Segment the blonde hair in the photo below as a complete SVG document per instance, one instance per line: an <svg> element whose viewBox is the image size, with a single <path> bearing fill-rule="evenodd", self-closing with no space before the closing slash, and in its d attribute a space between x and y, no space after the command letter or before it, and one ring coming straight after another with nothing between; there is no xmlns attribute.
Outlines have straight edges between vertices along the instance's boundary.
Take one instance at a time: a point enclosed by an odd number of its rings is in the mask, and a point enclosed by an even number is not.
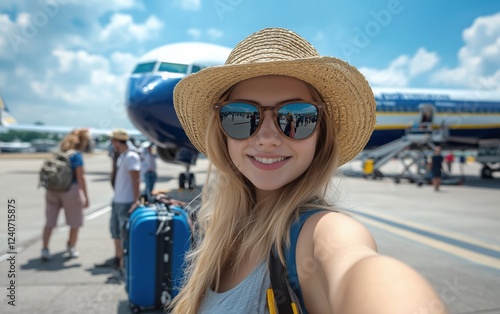
<svg viewBox="0 0 500 314"><path fill-rule="evenodd" d="M67 134L63 140L61 141L60 148L61 151L65 152L72 149L81 151L86 150L89 144L90 140L88 129L83 128L81 129L76 129Z"/></svg>
<svg viewBox="0 0 500 314"><path fill-rule="evenodd" d="M184 286L171 305L174 313L188 314L197 312L207 289L211 288L217 291L219 287L219 280L224 273L232 273L249 255L265 261L272 247L277 246L282 262L284 259L280 244L289 242L288 230L293 220L297 218L300 212L314 208L332 209L325 200L325 195L333 175L337 168L337 150L335 129L327 114L322 114L319 124L319 135L314 158L307 170L295 180L276 191L275 197L269 198L262 203L256 203L254 187L238 170L232 162L228 151L226 138L219 125L217 114L210 114L207 136L207 156L211 161L207 181L203 189L202 204L198 214L199 236L200 240L195 247L188 255L188 265ZM320 99L318 93L310 86L313 97Z"/></svg>

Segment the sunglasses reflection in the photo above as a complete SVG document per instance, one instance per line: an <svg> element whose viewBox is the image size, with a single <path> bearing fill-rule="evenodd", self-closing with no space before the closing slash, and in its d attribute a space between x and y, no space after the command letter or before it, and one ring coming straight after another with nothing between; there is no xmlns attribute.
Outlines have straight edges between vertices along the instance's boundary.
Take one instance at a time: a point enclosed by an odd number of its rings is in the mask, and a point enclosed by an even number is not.
<svg viewBox="0 0 500 314"><path fill-rule="evenodd" d="M263 119L258 111L248 112L243 112L236 110L230 110L224 111L220 110L220 118L222 127L227 135L235 139L244 139L248 138L258 131L260 124ZM313 134L316 128L317 117L317 113L303 113L283 112L280 110L276 117L276 123L282 134L289 138L298 139L298 140L306 138Z"/></svg>

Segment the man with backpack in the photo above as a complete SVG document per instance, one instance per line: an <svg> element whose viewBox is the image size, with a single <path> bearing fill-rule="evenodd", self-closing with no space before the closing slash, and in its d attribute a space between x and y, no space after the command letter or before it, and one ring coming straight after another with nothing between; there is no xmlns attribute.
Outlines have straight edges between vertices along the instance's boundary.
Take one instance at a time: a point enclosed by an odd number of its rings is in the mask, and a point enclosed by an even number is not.
<svg viewBox="0 0 500 314"><path fill-rule="evenodd" d="M114 189L114 194L112 204L112 209L110 221L110 229L111 235L114 241L115 249L115 262L119 265L118 274L121 278L123 274L123 262L122 231L126 223L128 216L140 203L140 158L138 153L134 150L130 149L127 143L129 137L125 129L116 129L110 134L113 150L119 155L114 166L112 182Z"/></svg>
<svg viewBox="0 0 500 314"><path fill-rule="evenodd" d="M53 158L45 162L40 172L40 186L46 187L46 206L45 210L46 216L46 223L42 234L43 244L41 255L42 260L46 261L50 259L51 255L48 247L50 238L53 228L57 225L57 221L60 209L64 207L66 221L70 228L69 236L67 244L67 253L70 258L79 257L79 252L75 249L79 228L83 226L83 209L89 207L89 202L83 165L83 160L81 152L86 149L89 143L89 135L87 129L76 129L67 135L62 141L60 147L60 152L56 153Z"/></svg>

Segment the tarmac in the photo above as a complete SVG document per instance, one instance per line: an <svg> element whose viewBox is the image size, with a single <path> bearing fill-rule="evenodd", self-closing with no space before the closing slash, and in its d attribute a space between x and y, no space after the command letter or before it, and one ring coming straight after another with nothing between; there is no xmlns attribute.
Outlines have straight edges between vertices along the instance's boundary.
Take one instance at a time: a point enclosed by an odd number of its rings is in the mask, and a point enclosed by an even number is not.
<svg viewBox="0 0 500 314"><path fill-rule="evenodd" d="M441 192L434 192L430 184L419 187L406 181L397 184L390 178L375 180L362 178L360 163L353 162L342 168L343 175L335 180L330 195L337 205L367 226L375 238L381 253L401 260L414 268L427 278L446 305L450 313L500 313L500 177L485 181L478 178L479 164L467 163L464 185L442 186ZM53 258L45 263L40 259L41 233L44 223L44 189L37 189L37 173L46 155L29 154L19 155L0 154L0 206L4 207L0 228L0 285L2 291L0 313L131 313L123 283L109 280L113 270L107 267L95 267L112 257L114 252L108 226L112 191L109 181L111 162L104 152L84 156L91 206L85 212L85 225L80 231L77 247L81 255L71 260L65 252L68 228L64 226L64 215L60 214L58 226L51 237L50 248ZM193 191L175 192L178 174L183 171L182 167L159 162L157 189L172 191L174 199L192 199L198 193ZM206 178L207 160L201 158L192 170L196 175L197 183L202 184ZM402 166L392 161L383 172L390 175L400 172ZM433 313L433 303L424 306L419 313ZM15 207L9 207L15 218L8 216L9 200L16 200ZM13 236L16 240L14 244L8 242Z"/></svg>

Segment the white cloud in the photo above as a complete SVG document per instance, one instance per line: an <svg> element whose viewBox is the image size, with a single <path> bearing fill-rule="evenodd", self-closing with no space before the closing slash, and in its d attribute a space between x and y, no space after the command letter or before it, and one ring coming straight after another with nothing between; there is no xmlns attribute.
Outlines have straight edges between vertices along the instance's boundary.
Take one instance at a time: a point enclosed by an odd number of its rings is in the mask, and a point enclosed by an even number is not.
<svg viewBox="0 0 500 314"><path fill-rule="evenodd" d="M13 9L17 7L17 5L22 1L14 0L2 0L4 1L0 2L0 9Z"/></svg>
<svg viewBox="0 0 500 314"><path fill-rule="evenodd" d="M33 22L33 18L31 14L25 12L21 12L17 16L15 20L11 20L9 16L5 14L0 14L0 28L5 36L0 36L0 59L4 59L8 60L12 59L29 43L34 41L37 36L40 29L44 25L40 26L36 26Z"/></svg>
<svg viewBox="0 0 500 314"><path fill-rule="evenodd" d="M208 37L213 40L216 39L217 39L223 36L223 32L222 31L215 28L210 28L206 30Z"/></svg>
<svg viewBox="0 0 500 314"><path fill-rule="evenodd" d="M61 102L77 106L86 107L99 106L100 103L108 103L114 98L116 98L116 94L124 91L125 83L123 75L115 75L110 72L111 65L109 60L99 55L94 55L82 50L78 51L61 50L57 50L53 53L58 62L58 67L53 68L40 80L35 80L34 85L34 89L41 97L48 98L55 102ZM47 79L48 75L52 79ZM114 95L112 99L110 95Z"/></svg>
<svg viewBox="0 0 500 314"><path fill-rule="evenodd" d="M201 0L175 0L175 5L179 7L184 10L191 11L196 11L200 9L201 7Z"/></svg>
<svg viewBox="0 0 500 314"><path fill-rule="evenodd" d="M202 31L199 29L193 28L189 28L187 32L189 36L191 36L194 40L198 40L201 36L202 35Z"/></svg>
<svg viewBox="0 0 500 314"><path fill-rule="evenodd" d="M188 29L187 34L194 40L199 40L203 37L207 37L211 40L215 40L222 37L224 34L220 29L214 28L209 28L204 31L200 29L196 28L192 28Z"/></svg>
<svg viewBox="0 0 500 314"><path fill-rule="evenodd" d="M105 13L120 10L135 8L141 8L142 4L136 0L109 0L105 1L97 0L88 0L84 1L76 0L2 0L0 3L0 10L4 9L7 10L28 11L33 13L41 11L48 12L61 12L59 11L71 7L76 7L80 8L80 14L84 10L89 10L95 15L99 16Z"/></svg>
<svg viewBox="0 0 500 314"><path fill-rule="evenodd" d="M116 53L109 59L97 54L92 54L84 50L75 51L58 49L54 51L53 55L57 62L55 66L46 70L42 77L34 77L32 72L26 66L18 65L13 73L19 82L24 80L28 83L33 94L41 101L36 104L37 110L33 110L33 104L27 103L17 104L16 108L15 117L19 120L23 119L27 122L42 121L50 124L65 125L75 123L70 119L77 118L80 123L89 126L108 128L117 127L130 127L124 104L126 87L126 83L129 73L124 71L124 64L136 59L132 54ZM112 68L119 68L119 63L122 68L118 74L113 73Z"/></svg>
<svg viewBox="0 0 500 314"><path fill-rule="evenodd" d="M419 74L424 73L432 69L438 64L439 58L437 54L433 52L429 52L424 48L419 48L417 52L414 56L410 61L409 68L409 74L411 78Z"/></svg>
<svg viewBox="0 0 500 314"><path fill-rule="evenodd" d="M458 66L454 68L448 68L444 67L435 73L432 78L433 82L447 85L494 90L500 90L500 13L492 15L480 17L475 20L472 26L463 31L464 46L458 51Z"/></svg>
<svg viewBox="0 0 500 314"><path fill-rule="evenodd" d="M159 30L162 28L163 24L159 19L154 16L150 16L143 24L134 23L132 15L117 13L112 16L108 25L101 31L99 38L101 42L105 42L109 45L118 45L120 46L134 41L143 42L157 35Z"/></svg>
<svg viewBox="0 0 500 314"><path fill-rule="evenodd" d="M392 62L388 68L380 70L376 69L363 67L359 68L371 85L388 86L405 86L408 84L409 78L405 70L405 65L408 64L408 56L400 56Z"/></svg>
<svg viewBox="0 0 500 314"><path fill-rule="evenodd" d="M401 55L391 62L388 68L382 69L377 69L364 67L358 68L365 76L370 83L370 84L378 86L388 86L401 87L408 86L411 79L423 73L428 72L434 68L440 59L437 54L433 52L429 52L424 48L419 48L413 57L409 57L406 55Z"/></svg>
<svg viewBox="0 0 500 314"><path fill-rule="evenodd" d="M4 14L0 14L0 28L4 34L8 36L0 36L0 59L8 59L6 60L12 59L14 55L13 50L11 46L14 39L13 36L14 35L12 32L14 28L14 23L9 19L8 15Z"/></svg>
<svg viewBox="0 0 500 314"><path fill-rule="evenodd" d="M116 52L112 54L110 59L114 72L121 74L130 74L137 63L138 59L135 55L128 53Z"/></svg>
<svg viewBox="0 0 500 314"><path fill-rule="evenodd" d="M163 25L153 14L144 20L135 21L128 15L118 13L124 9L139 8L143 5L133 0L111 0L107 1L93 0L84 1L74 0L38 0L32 1L18 0L1 2L0 8L7 8L8 14L0 13L0 28L5 35L0 37L0 91L7 101L14 117L21 123L30 123L37 121L57 125L72 125L76 120L85 125L108 127L130 127L131 125L126 113L124 102L127 79L138 58L133 54L142 54L143 45L133 45L151 39L158 34ZM47 22L34 24L36 16L42 16L44 11L48 17ZM12 40L18 40L15 47ZM100 24L104 21L109 21L104 25ZM37 27L29 29L31 24ZM9 84L4 83L8 77Z"/></svg>
<svg viewBox="0 0 500 314"><path fill-rule="evenodd" d="M17 24L19 24L20 27L26 27L30 24L32 24L31 20L32 18L31 14L24 12L23 12L19 14L16 20Z"/></svg>
<svg viewBox="0 0 500 314"><path fill-rule="evenodd" d="M59 66L58 70L62 73L71 71L80 73L85 72L92 68L109 70L109 63L107 59L101 56L89 54L87 51L80 50L78 51L56 50L52 53L56 56Z"/></svg>

